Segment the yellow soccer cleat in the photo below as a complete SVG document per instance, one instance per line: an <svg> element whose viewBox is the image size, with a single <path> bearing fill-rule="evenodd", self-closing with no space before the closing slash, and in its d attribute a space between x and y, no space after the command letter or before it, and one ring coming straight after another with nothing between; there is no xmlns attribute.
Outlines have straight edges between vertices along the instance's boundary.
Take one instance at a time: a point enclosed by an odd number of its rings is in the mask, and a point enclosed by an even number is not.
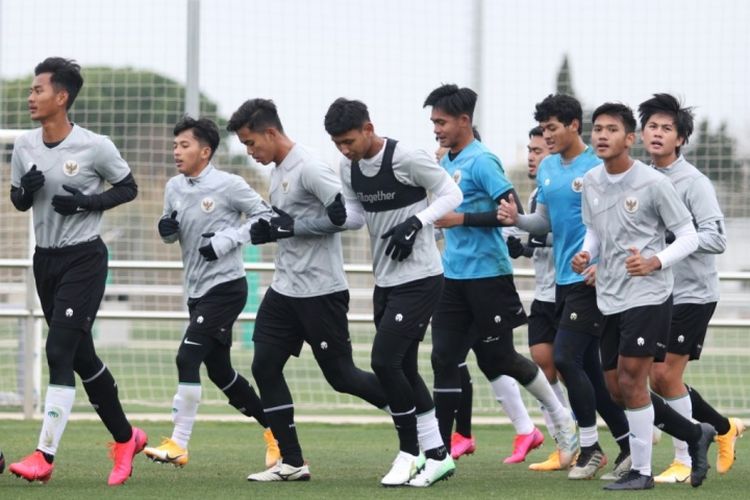
<svg viewBox="0 0 750 500"><path fill-rule="evenodd" d="M715 439L718 448L717 459L717 470L720 474L724 474L730 470L734 463L735 459L735 449L736 439L742 436L745 429L745 425L740 419L732 417L728 419L730 423L730 429L726 434L718 435Z"/></svg>
<svg viewBox="0 0 750 500"><path fill-rule="evenodd" d="M158 447L146 447L144 450L144 454L150 459L155 462L166 463L170 463L177 467L184 467L188 462L189 457L188 450L181 447L170 438L164 438Z"/></svg>
<svg viewBox="0 0 750 500"><path fill-rule="evenodd" d="M560 461L560 453L557 449L549 455L548 460L538 463L533 463L529 465L529 470L540 471L552 471L563 470Z"/></svg>
<svg viewBox="0 0 750 500"><path fill-rule="evenodd" d="M270 468L276 465L281 459L281 455L277 440L275 438L270 428L268 428L263 432L263 437L266 444L266 448L265 461L266 468Z"/></svg>
<svg viewBox="0 0 750 500"><path fill-rule="evenodd" d="M688 484L690 482L691 468L685 464L675 459L670 466L663 472L654 478L655 483L684 483Z"/></svg>

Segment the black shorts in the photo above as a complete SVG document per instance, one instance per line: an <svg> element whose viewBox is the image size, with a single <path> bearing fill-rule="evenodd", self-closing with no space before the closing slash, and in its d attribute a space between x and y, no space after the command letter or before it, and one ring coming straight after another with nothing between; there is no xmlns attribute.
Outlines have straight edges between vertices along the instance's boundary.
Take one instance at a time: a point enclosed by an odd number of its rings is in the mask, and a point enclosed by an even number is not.
<svg viewBox="0 0 750 500"><path fill-rule="evenodd" d="M246 304L248 293L247 280L243 277L231 281L219 284L211 288L201 298L190 298L187 302L190 318L188 327L186 331L186 335L193 333L207 335L214 338L220 343L230 347L232 343L232 327L239 315L243 310Z"/></svg>
<svg viewBox="0 0 750 500"><path fill-rule="evenodd" d="M653 357L655 361L663 361L665 357L669 333L669 327L672 316L672 300L671 295L666 302L658 305L636 307L616 314L604 316L604 326L600 342L602 367L604 371L616 369L619 355L630 357Z"/></svg>
<svg viewBox="0 0 750 500"><path fill-rule="evenodd" d="M108 270L108 249L99 237L92 241L61 248L36 248L33 258L33 270L38 294L47 324L51 327L56 326L83 330L90 333L104 294Z"/></svg>
<svg viewBox="0 0 750 500"><path fill-rule="evenodd" d="M316 359L328 359L351 354L352 349L348 326L349 294L348 290L312 297L299 298L282 295L269 287L259 307L256 319L253 337L254 342L264 342L279 346L294 356L299 356L304 341L311 346Z"/></svg>
<svg viewBox="0 0 750 500"><path fill-rule="evenodd" d="M416 340L423 339L431 317L442 292L444 280L442 274L417 280L391 287L383 287L375 286L373 295L374 321L378 331Z"/></svg>
<svg viewBox="0 0 750 500"><path fill-rule="evenodd" d="M495 337L501 332L506 332L527 323L527 317L515 287L512 274L490 278L463 280L445 279L445 288L433 316L433 329L451 332L466 332L471 327L476 328L478 338Z"/></svg>
<svg viewBox="0 0 750 500"><path fill-rule="evenodd" d="M531 346L544 343L552 344L557 330L555 326L555 302L540 301L535 299L532 302L528 319L528 345Z"/></svg>
<svg viewBox="0 0 750 500"><path fill-rule="evenodd" d="M602 334L603 316L598 308L596 300L596 288L581 282L568 285L556 285L555 311L556 329L563 329L578 333L584 333L598 337Z"/></svg>
<svg viewBox="0 0 750 500"><path fill-rule="evenodd" d="M667 352L679 355L689 355L689 360L696 360L700 358L709 322L714 313L717 302L702 304L678 304L673 307L670 335Z"/></svg>

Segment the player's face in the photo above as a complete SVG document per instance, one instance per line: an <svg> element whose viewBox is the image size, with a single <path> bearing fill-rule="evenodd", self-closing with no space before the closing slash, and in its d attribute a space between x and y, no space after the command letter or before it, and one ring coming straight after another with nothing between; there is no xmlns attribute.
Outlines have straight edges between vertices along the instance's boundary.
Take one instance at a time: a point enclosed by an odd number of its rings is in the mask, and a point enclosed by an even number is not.
<svg viewBox="0 0 750 500"><path fill-rule="evenodd" d="M264 165L267 165L275 161L276 151L276 145L273 139L271 129L268 129L262 132L251 131L246 125L237 130L236 134L239 140L246 148L247 154L256 161Z"/></svg>
<svg viewBox="0 0 750 500"><path fill-rule="evenodd" d="M362 129L353 129L339 135L330 137L338 149L347 159L353 162L358 161L366 157L372 146L372 138L373 130L370 124L366 124Z"/></svg>
<svg viewBox="0 0 750 500"><path fill-rule="evenodd" d="M68 95L66 90L56 90L51 81L52 73L42 73L35 76L32 83L27 100L29 110L31 119L35 121L40 121L50 117L64 110Z"/></svg>
<svg viewBox="0 0 750 500"><path fill-rule="evenodd" d="M608 115L599 115L594 123L591 139L592 144L598 157L605 161L616 158L624 154L628 154L629 149L635 141L635 134L626 132L624 125L620 119L616 117Z"/></svg>
<svg viewBox="0 0 750 500"><path fill-rule="evenodd" d="M549 153L549 149L543 137L539 136L532 136L527 147L528 152L527 161L529 178L534 179L536 178L538 167L541 162Z"/></svg>
<svg viewBox="0 0 750 500"><path fill-rule="evenodd" d="M652 158L664 158L676 155L676 148L682 146L684 139L678 136L676 125L672 116L662 113L656 113L649 118L642 131L642 138L644 146Z"/></svg>
<svg viewBox="0 0 750 500"><path fill-rule="evenodd" d="M468 122L468 116L464 115L457 117L452 116L439 109L432 107L431 118L433 125L433 130L440 147L452 149L459 145L462 137L463 129Z"/></svg>
<svg viewBox="0 0 750 500"><path fill-rule="evenodd" d="M173 142L173 157L177 168L180 173L188 177L193 177L199 174L205 165L210 161L211 151L210 147L201 144L195 137L191 128L182 132L176 136Z"/></svg>
<svg viewBox="0 0 750 500"><path fill-rule="evenodd" d="M545 121L539 122L540 127L543 129L543 137L549 149L549 154L554 154L563 153L578 141L579 136L578 131L580 124L576 118L568 125L564 125L558 118L554 116Z"/></svg>

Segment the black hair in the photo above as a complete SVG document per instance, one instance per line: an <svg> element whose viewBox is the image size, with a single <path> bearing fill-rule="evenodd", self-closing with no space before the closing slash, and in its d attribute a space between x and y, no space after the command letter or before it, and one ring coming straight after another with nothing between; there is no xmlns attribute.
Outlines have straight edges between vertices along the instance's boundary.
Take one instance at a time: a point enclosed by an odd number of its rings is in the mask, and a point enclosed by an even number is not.
<svg viewBox="0 0 750 500"><path fill-rule="evenodd" d="M207 118L203 118L195 119L186 115L174 126L173 132L174 137L187 130L192 130L194 136L201 145L207 146L211 149L211 153L209 160L212 158L218 147L220 140L218 127L215 122Z"/></svg>
<svg viewBox="0 0 750 500"><path fill-rule="evenodd" d="M476 140L480 142L482 141L481 136L476 126L473 126L472 129L473 136Z"/></svg>
<svg viewBox="0 0 750 500"><path fill-rule="evenodd" d="M467 114L472 121L478 94L468 87L459 88L456 84L444 84L431 92L424 101L423 107L431 106L444 112L451 116L456 117Z"/></svg>
<svg viewBox="0 0 750 500"><path fill-rule="evenodd" d="M351 130L361 130L366 123L370 122L370 118L367 106L362 101L356 100L351 100L341 97L333 102L329 107L324 118L324 126L327 133L332 136L339 136Z"/></svg>
<svg viewBox="0 0 750 500"><path fill-rule="evenodd" d="M582 134L583 114L581 104L575 97L565 94L550 94L542 101L536 104L535 108L534 119L539 122L547 121L553 117L566 126L570 125L572 121L577 119L579 123L578 134Z"/></svg>
<svg viewBox="0 0 750 500"><path fill-rule="evenodd" d="M66 105L66 109L70 109L78 94L83 85L83 78L80 72L81 66L73 60L60 57L48 57L36 66L34 71L36 76L45 73L51 73L50 82L56 90L64 89L68 94L68 99Z"/></svg>
<svg viewBox="0 0 750 500"><path fill-rule="evenodd" d="M231 132L237 132L240 128L245 127L254 132L263 132L270 128L276 128L279 132L284 133L283 127L279 118L276 106L272 100L268 99L256 98L244 102L232 115L227 125L227 130Z"/></svg>
<svg viewBox="0 0 750 500"><path fill-rule="evenodd" d="M682 107L678 99L669 94L663 93L657 93L651 98L645 101L639 105L638 110L640 120L641 128L645 129L646 124L652 115L662 113L671 116L675 124L677 131L677 135L683 139L683 144L687 144L690 137L694 129L694 119L692 108L688 107ZM676 147L676 154L680 155L680 147Z"/></svg>
<svg viewBox="0 0 750 500"><path fill-rule="evenodd" d="M543 137L543 130L540 126L536 126L531 129L530 130L528 134L530 140L533 137Z"/></svg>
<svg viewBox="0 0 750 500"><path fill-rule="evenodd" d="M634 133L636 128L636 121L631 108L624 104L608 102L601 105L593 111L592 120L593 124L600 115L605 115L617 118L623 123L626 133Z"/></svg>

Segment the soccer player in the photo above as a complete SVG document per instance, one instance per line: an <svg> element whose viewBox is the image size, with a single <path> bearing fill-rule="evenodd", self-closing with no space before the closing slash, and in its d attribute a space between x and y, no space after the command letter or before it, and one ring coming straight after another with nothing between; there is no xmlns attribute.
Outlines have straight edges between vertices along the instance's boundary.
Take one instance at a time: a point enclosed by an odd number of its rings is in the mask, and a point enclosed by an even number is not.
<svg viewBox="0 0 750 500"><path fill-rule="evenodd" d="M593 112L592 143L604 163L587 172L583 180L582 218L587 228L582 248L571 260L573 271L583 274L590 263L597 261L596 278L597 304L604 315L601 348L602 363L613 398L625 407L629 426L633 468L616 482L605 485L605 490L638 490L654 488L651 471L652 435L654 422L670 434L688 442L692 461L691 483L695 488L703 482L708 469L707 450L716 433L709 424L694 424L669 407L659 396L651 397L648 388L648 376L654 359L663 359L668 339L672 308L672 265L696 250L698 239L688 212L668 178L629 156L629 149L635 141L635 119L629 107L618 103L604 103ZM665 229L675 234L675 241L665 249Z"/></svg>
<svg viewBox="0 0 750 500"><path fill-rule="evenodd" d="M717 469L720 474L726 473L732 466L735 458L734 441L745 429L740 419L723 417L697 393L696 389L685 387L683 375L689 361L699 359L709 323L719 298L719 282L714 255L724 252L726 245L723 216L711 181L681 155L680 150L688 141L693 129L693 116L690 108L683 108L676 98L668 94L657 94L639 105L643 144L651 156L652 166L671 180L681 199L689 211L698 235L698 249L674 265L673 311L667 353L663 363L655 363L651 369L651 388L673 408L686 418L709 423L716 429L718 450ZM685 442L674 439L675 457L669 468L661 474L654 477L655 482L686 482L690 475L691 461ZM667 233L667 243L672 243L673 235Z"/></svg>
<svg viewBox="0 0 750 500"><path fill-rule="evenodd" d="M530 235L525 245L517 236L511 234L506 238L510 257L515 259L521 256L533 259L535 274L535 290L528 322L528 338L529 348L532 359L542 370L561 404L567 408L567 402L562 385L558 379L554 361L553 349L556 330L555 325L555 278L554 257L551 250L552 242L552 232L545 235ZM536 179L539 164L550 152L544 139L542 127L536 126L530 130L529 137L527 162L529 179ZM555 448L546 461L530 464L529 469L541 471L560 470L559 450ZM538 187L529 196L529 213L536 212ZM547 429L554 429L553 423L545 406L540 406Z"/></svg>
<svg viewBox="0 0 750 500"><path fill-rule="evenodd" d="M433 403L428 390L418 371L417 359L419 345L424 336L435 305L443 288L443 271L433 229L434 221L460 204L461 192L429 154L421 150L410 150L395 140L377 135L366 105L359 101L339 98L331 104L325 116L324 127L344 157L341 161L340 171L348 215L346 229L358 229L366 224L370 235L375 285L373 297L376 331L371 354L371 364L386 393L390 410L399 437L399 451L390 470L380 481L385 486L407 485L418 487L426 487L453 474L455 466L440 434ZM433 203L428 202L427 193L432 193Z"/></svg>
<svg viewBox="0 0 750 500"><path fill-rule="evenodd" d="M511 376L548 407L556 427L562 461L567 465L573 459L578 447L575 425L570 414L559 402L544 375L534 363L516 352L513 342L512 329L526 322L526 316L513 282L512 269L496 212L498 201L512 196L515 191L505 176L500 160L472 135L472 121L477 95L473 90L448 83L432 91L425 100L424 107L430 106L434 131L441 145L450 149L440 163L464 193L462 204L438 220L446 235L442 262L445 270L445 288L435 310L432 325L433 348L432 357L436 411L443 440L449 439L461 394L458 365L473 348L480 368L491 382L503 375ZM523 434L522 455L542 444L544 436L533 425Z"/></svg>
<svg viewBox="0 0 750 500"><path fill-rule="evenodd" d="M91 330L103 296L108 267L108 250L99 235L103 211L135 199L137 186L128 165L110 140L71 122L67 114L83 84L79 65L74 61L52 56L37 65L27 101L31 119L40 123L41 127L24 134L16 140L12 156L11 201L18 210L25 211L32 207L36 241L33 266L37 291L49 330L46 343L46 351L49 373L42 427L36 452L9 466L10 472L29 481L49 482L54 468L54 459L75 399L75 373L79 374L90 402L114 439L111 450L114 466L108 478L108 485L123 484L131 475L133 458L147 443L146 433L130 424L121 406L114 377L96 354ZM113 186L104 192L105 181Z"/></svg>
<svg viewBox="0 0 750 500"><path fill-rule="evenodd" d="M383 410L387 405L385 395L375 375L354 366L347 318L349 295L344 269L340 232L348 214L341 198L341 184L335 172L306 148L293 142L285 133L275 105L270 99L252 99L242 104L230 118L227 129L234 132L253 158L264 165L275 163L271 175L269 193L275 215L269 219L262 218L250 226L252 244L277 243L273 280L258 310L253 338L256 347L251 370L259 388L266 420L278 442L283 459L271 468L248 476L249 481L309 480L309 467L304 461L294 422L294 404L282 371L290 356L299 356L303 342L308 342L326 379L336 391L356 395Z"/></svg>
<svg viewBox="0 0 750 500"><path fill-rule="evenodd" d="M498 218L508 224L514 224L532 234L545 234L551 230L554 235L553 247L556 285L555 300L555 321L557 329L554 339L554 362L567 387L570 404L579 426L581 451L568 475L569 479L591 479L607 462L607 458L599 444L596 417L597 410L607 424L620 448L612 474L618 477L630 470L627 420L622 409L613 402L605 384L599 356L599 338L601 331L602 316L596 305L596 292L592 285L592 273L583 276L573 272L569 261L581 247L585 231L580 212L583 175L600 162L581 138L582 110L580 103L571 96L559 94L549 96L536 105L534 118L538 121L551 154L542 161L537 172L537 207L533 214L518 216L515 203L502 201L498 210Z"/></svg>
<svg viewBox="0 0 750 500"><path fill-rule="evenodd" d="M185 117L174 126L173 156L179 174L169 180L165 188L163 217L158 221L158 232L165 243L180 242L190 321L177 353L178 385L172 404L172 419L175 423L171 438L165 438L159 447L146 447L143 453L154 461L171 463L181 467L188 463L188 445L201 397L200 365L205 364L209 378L227 396L229 403L246 416L255 418L264 428L268 427L259 398L246 379L233 368L231 361L232 327L245 305L248 293L242 257L242 245L250 240L250 224L262 216L271 217L271 209L241 177L218 170L211 161L220 141L219 132L215 123L209 119ZM275 440L269 428L264 434L267 444L266 467L273 467L281 456Z"/></svg>

